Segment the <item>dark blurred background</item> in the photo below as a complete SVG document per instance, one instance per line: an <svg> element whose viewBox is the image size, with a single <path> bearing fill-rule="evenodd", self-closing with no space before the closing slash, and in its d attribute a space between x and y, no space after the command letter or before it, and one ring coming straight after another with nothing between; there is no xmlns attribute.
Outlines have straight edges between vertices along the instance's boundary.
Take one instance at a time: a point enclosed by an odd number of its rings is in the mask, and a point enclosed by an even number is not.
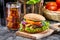
<svg viewBox="0 0 60 40"><path fill-rule="evenodd" d="M14 2L18 0L0 0L0 18L2 22L1 21L2 25L6 25L3 23L5 23L5 13L6 15L5 11L6 3L9 2ZM56 1L54 0L44 0L44 3L50 1ZM4 20L2 20L3 18Z"/></svg>

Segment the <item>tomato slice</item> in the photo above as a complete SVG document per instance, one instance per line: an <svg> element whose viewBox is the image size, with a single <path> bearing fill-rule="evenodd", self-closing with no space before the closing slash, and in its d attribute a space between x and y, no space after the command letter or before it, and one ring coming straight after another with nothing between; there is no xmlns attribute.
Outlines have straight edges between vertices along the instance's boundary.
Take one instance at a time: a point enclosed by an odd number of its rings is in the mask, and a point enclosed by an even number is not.
<svg viewBox="0 0 60 40"><path fill-rule="evenodd" d="M41 24L41 22L35 22L35 24Z"/></svg>

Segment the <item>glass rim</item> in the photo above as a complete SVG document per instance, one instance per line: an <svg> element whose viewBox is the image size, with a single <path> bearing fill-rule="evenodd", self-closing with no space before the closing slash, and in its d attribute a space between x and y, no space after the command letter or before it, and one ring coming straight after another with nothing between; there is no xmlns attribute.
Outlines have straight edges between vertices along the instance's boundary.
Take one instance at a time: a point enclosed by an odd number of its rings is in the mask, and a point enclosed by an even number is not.
<svg viewBox="0 0 60 40"><path fill-rule="evenodd" d="M18 3L16 2L8 2L5 4L9 4L12 3L10 4L14 3Z"/></svg>
<svg viewBox="0 0 60 40"><path fill-rule="evenodd" d="M18 3L18 2L7 2L6 5L7 8L14 8L14 7L11 7L11 4L12 4L17 7L16 8L18 8L21 7L21 3ZM14 4L15 4L15 5ZM17 5L16 4L17 4Z"/></svg>

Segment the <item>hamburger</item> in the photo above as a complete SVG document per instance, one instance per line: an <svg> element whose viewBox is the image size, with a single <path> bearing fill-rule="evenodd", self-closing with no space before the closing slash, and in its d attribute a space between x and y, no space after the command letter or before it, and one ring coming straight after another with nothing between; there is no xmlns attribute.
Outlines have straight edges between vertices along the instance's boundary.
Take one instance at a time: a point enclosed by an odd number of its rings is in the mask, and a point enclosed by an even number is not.
<svg viewBox="0 0 60 40"><path fill-rule="evenodd" d="M30 33L37 33L45 31L49 29L49 22L48 21L44 21L46 20L43 16L38 14L33 14L32 13L24 15L24 19L23 20L20 24L20 31Z"/></svg>

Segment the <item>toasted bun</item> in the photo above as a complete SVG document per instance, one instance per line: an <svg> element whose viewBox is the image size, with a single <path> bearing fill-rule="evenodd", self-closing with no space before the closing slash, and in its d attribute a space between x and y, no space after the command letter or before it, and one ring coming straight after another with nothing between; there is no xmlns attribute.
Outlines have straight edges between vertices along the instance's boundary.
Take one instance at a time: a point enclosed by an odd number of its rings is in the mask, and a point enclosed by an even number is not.
<svg viewBox="0 0 60 40"><path fill-rule="evenodd" d="M27 13L24 17L24 19L32 20L37 21L46 20L42 15L30 13L28 15Z"/></svg>

